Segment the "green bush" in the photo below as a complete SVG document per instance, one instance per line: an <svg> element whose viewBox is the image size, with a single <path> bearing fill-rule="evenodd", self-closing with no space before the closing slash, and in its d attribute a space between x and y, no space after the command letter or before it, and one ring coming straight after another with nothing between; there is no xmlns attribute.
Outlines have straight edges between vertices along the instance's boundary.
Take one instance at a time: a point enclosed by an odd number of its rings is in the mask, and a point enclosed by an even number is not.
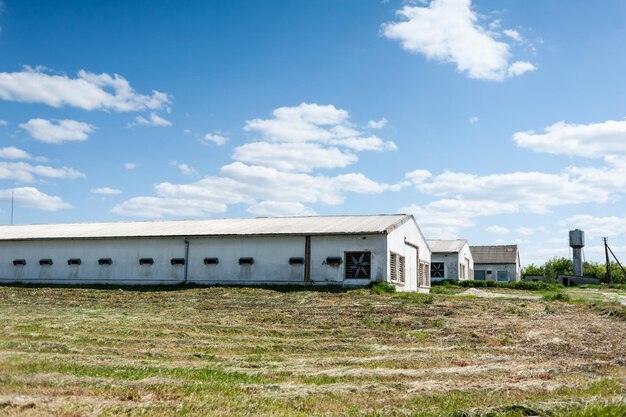
<svg viewBox="0 0 626 417"><path fill-rule="evenodd" d="M559 293L548 294L543 296L542 298L543 300L548 302L557 301L561 301L566 302L571 300L570 296L568 294L559 292Z"/></svg>
<svg viewBox="0 0 626 417"><path fill-rule="evenodd" d="M394 285L387 282L379 282L374 284L371 288L372 293L380 295L385 294L395 293L396 292L396 288Z"/></svg>

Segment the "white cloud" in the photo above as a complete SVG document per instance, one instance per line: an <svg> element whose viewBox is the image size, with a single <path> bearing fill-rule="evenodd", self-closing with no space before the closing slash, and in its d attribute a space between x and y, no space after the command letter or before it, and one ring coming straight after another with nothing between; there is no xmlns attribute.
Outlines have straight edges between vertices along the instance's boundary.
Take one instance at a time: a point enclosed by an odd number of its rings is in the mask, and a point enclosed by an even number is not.
<svg viewBox="0 0 626 417"><path fill-rule="evenodd" d="M405 178L411 182L411 183L416 185L424 183L427 180L432 177L432 175L429 171L420 169L413 171L405 174Z"/></svg>
<svg viewBox="0 0 626 417"><path fill-rule="evenodd" d="M117 195L122 193L122 191L118 189L109 187L103 187L99 188L92 188L90 191L95 194L110 195Z"/></svg>
<svg viewBox="0 0 626 417"><path fill-rule="evenodd" d="M0 161L0 179L11 179L25 183L31 183L35 182L35 177L41 177L59 179L71 179L86 178L85 174L72 168L64 167L58 168L42 165L34 165L24 162L4 162Z"/></svg>
<svg viewBox="0 0 626 417"><path fill-rule="evenodd" d="M134 169L139 165L136 163L130 162L126 162L125 164L124 162L124 167L126 170L130 170Z"/></svg>
<svg viewBox="0 0 626 417"><path fill-rule="evenodd" d="M456 64L458 71L465 74L470 78L497 81L534 69L532 64L519 61L511 64L510 45L500 40L499 23L485 29L479 22L479 16L471 9L471 0L433 0L424 7L408 5L397 11L400 20L382 25L382 32L385 37L399 41L404 49L410 52L422 54L431 60Z"/></svg>
<svg viewBox="0 0 626 417"><path fill-rule="evenodd" d="M518 31L510 29L506 29L502 31L503 34L510 38L514 41L520 43L524 41L524 39L520 33Z"/></svg>
<svg viewBox="0 0 626 417"><path fill-rule="evenodd" d="M545 227L542 226L534 228L529 227L525 227L523 226L524 227L519 227L515 229L515 232L522 235L529 236L533 235L539 232L545 233L546 231Z"/></svg>
<svg viewBox="0 0 626 417"><path fill-rule="evenodd" d="M306 143L302 144L296 143L285 143L253 142L235 148L233 159L254 165L269 166L284 171L294 171L309 172L316 168L340 168L345 167L357 161L357 156L351 153L343 151L335 147L323 147L317 144Z"/></svg>
<svg viewBox="0 0 626 417"><path fill-rule="evenodd" d="M248 207L247 211L258 216L310 216L316 214L314 210L297 202L264 201Z"/></svg>
<svg viewBox="0 0 626 417"><path fill-rule="evenodd" d="M7 159L31 159L31 155L25 151L16 147L10 146L11 147L0 148L0 158Z"/></svg>
<svg viewBox="0 0 626 417"><path fill-rule="evenodd" d="M192 167L185 163L180 163L176 161L173 161L169 164L176 167L180 170L179 171L184 175L193 176L199 176L198 172Z"/></svg>
<svg viewBox="0 0 626 417"><path fill-rule="evenodd" d="M352 152L397 150L396 144L391 141L385 141L373 135L366 135L354 128L349 119L349 113L332 105L323 105L303 103L293 107L281 107L274 110L270 119L255 119L246 121L244 130L259 134L261 140L236 148L234 159L275 168L306 172L316 168L330 168L343 167L358 160ZM298 152L302 152L296 160L288 161L277 157L284 155L293 155ZM320 159L312 157L319 154ZM305 155L310 150L312 155Z"/></svg>
<svg viewBox="0 0 626 417"><path fill-rule="evenodd" d="M122 112L160 109L170 104L170 97L165 93L153 91L151 95L143 95L136 92L125 78L116 74L96 74L81 70L76 78L72 78L65 75L55 75L47 74L38 69L34 69L27 67L23 71L10 73L6 72L0 72L0 99L10 101L45 104L54 107L72 106L86 110L100 110Z"/></svg>
<svg viewBox="0 0 626 417"><path fill-rule="evenodd" d="M33 187L22 187L20 188L0 190L0 199L6 200L10 200L13 193L13 198L16 205L38 209L46 211L56 211L61 209L72 208L72 205L63 201L61 197L46 194Z"/></svg>
<svg viewBox="0 0 626 417"><path fill-rule="evenodd" d="M490 233L499 234L505 234L509 233L509 229L508 228L496 225L494 225L487 227L485 230Z"/></svg>
<svg viewBox="0 0 626 417"><path fill-rule="evenodd" d="M144 217L159 217L164 215L179 216L183 215L198 216L227 211L227 204L245 204L255 206L260 201L269 201L287 203L320 203L330 205L337 205L343 203L346 193L374 194L392 189L390 185L378 183L358 173L352 173L333 176L316 176L303 173L284 172L270 167L250 166L237 161L221 168L220 176L209 176L190 184L159 183L155 187L156 197L136 197L115 207L113 212L120 214ZM171 208L180 206L178 201L196 202L188 207L196 214L189 214L189 210L177 212Z"/></svg>
<svg viewBox="0 0 626 417"><path fill-rule="evenodd" d="M626 120L615 121L609 120L601 123L581 124L567 124L563 120L545 128L543 133L535 133L534 131L520 132L515 133L513 137L518 146L528 148L538 152L587 157L605 157L609 155L617 155L626 156Z"/></svg>
<svg viewBox="0 0 626 417"><path fill-rule="evenodd" d="M590 238L597 239L601 237L614 237L626 235L626 216L621 217L619 216L595 216L586 214L572 216L560 222L561 225L566 226L572 229L576 228L584 231L588 242Z"/></svg>
<svg viewBox="0 0 626 417"><path fill-rule="evenodd" d="M368 123L368 127L372 129L380 129L386 126L388 122L388 120L384 117L379 120L370 120Z"/></svg>
<svg viewBox="0 0 626 417"><path fill-rule="evenodd" d="M452 239L460 237L460 230L475 225L474 218L484 216L488 216L502 214L509 214L517 212L517 208L514 204L487 200L477 201L467 201L456 199L444 199L434 201L424 206L412 205L401 208L400 211L414 214L423 232L430 238Z"/></svg>
<svg viewBox="0 0 626 417"><path fill-rule="evenodd" d="M8 125L8 122L5 120L0 119L0 127L3 127Z"/></svg>
<svg viewBox="0 0 626 417"><path fill-rule="evenodd" d="M473 116L469 118L469 122L470 124L474 124L478 122L479 122L479 118L477 116Z"/></svg>
<svg viewBox="0 0 626 417"><path fill-rule="evenodd" d="M134 121L134 122L129 124L129 127L138 126L143 126L164 127L168 127L173 126L171 122L161 117L154 113L151 113L148 119L142 116L137 116Z"/></svg>
<svg viewBox="0 0 626 417"><path fill-rule="evenodd" d="M224 145L228 140L229 139L218 132L214 132L212 133L208 133L203 136L202 141L205 144L214 144L220 146Z"/></svg>
<svg viewBox="0 0 626 417"><path fill-rule="evenodd" d="M55 144L71 141L83 141L87 140L89 134L93 132L94 127L90 124L67 119L63 120L48 120L38 118L31 119L27 122L19 125L25 130L35 139L46 143Z"/></svg>

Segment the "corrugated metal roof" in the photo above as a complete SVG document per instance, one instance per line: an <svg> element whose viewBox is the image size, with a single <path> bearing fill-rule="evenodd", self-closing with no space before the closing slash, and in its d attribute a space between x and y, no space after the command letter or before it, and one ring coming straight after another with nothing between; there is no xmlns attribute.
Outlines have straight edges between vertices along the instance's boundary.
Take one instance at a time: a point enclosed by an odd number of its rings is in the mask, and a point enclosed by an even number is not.
<svg viewBox="0 0 626 417"><path fill-rule="evenodd" d="M518 245L501 245L499 246L470 246L470 250L475 264L485 263L486 264L516 264L518 261Z"/></svg>
<svg viewBox="0 0 626 417"><path fill-rule="evenodd" d="M432 253L458 253L467 242L466 240L459 239L455 240L427 240L428 244L431 249Z"/></svg>
<svg viewBox="0 0 626 417"><path fill-rule="evenodd" d="M288 235L325 235L348 234L371 234L389 232L413 217L402 213L393 215L368 215L250 218L192 220L124 222L58 224L26 225L8 225L0 226L0 240L63 239L125 238L130 237L211 236Z"/></svg>

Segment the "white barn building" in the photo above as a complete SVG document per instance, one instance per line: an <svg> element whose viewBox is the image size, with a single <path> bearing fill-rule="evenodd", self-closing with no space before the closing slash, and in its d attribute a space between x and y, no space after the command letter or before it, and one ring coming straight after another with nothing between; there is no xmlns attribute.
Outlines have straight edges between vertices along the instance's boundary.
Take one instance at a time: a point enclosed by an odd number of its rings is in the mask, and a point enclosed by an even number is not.
<svg viewBox="0 0 626 417"><path fill-rule="evenodd" d="M475 267L475 280L491 280L501 282L509 282L520 281L521 277L521 266L519 250L517 245L499 245L495 246L471 246L471 251L474 257Z"/></svg>
<svg viewBox="0 0 626 417"><path fill-rule="evenodd" d="M330 216L191 220L177 221L129 222L0 226L0 282L75 284L153 285L158 284L230 284L237 285L288 284L337 285L347 287L366 286L373 282L386 281L393 283L401 291L428 291L430 287L430 269L431 251L412 215Z"/></svg>
<svg viewBox="0 0 626 417"><path fill-rule="evenodd" d="M470 280L474 279L474 262L471 250L467 240L456 239L458 240L427 240L432 252L431 259L431 279L434 281L451 280Z"/></svg>

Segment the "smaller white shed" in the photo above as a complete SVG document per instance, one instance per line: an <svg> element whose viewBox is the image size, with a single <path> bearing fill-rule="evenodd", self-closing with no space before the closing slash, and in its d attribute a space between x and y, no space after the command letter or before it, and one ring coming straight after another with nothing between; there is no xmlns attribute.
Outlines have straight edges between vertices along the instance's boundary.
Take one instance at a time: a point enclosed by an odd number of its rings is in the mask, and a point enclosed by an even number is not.
<svg viewBox="0 0 626 417"><path fill-rule="evenodd" d="M451 280L470 280L474 279L474 262L469 244L466 240L459 239L455 240L427 240L432 252L431 259L431 279L434 281Z"/></svg>

